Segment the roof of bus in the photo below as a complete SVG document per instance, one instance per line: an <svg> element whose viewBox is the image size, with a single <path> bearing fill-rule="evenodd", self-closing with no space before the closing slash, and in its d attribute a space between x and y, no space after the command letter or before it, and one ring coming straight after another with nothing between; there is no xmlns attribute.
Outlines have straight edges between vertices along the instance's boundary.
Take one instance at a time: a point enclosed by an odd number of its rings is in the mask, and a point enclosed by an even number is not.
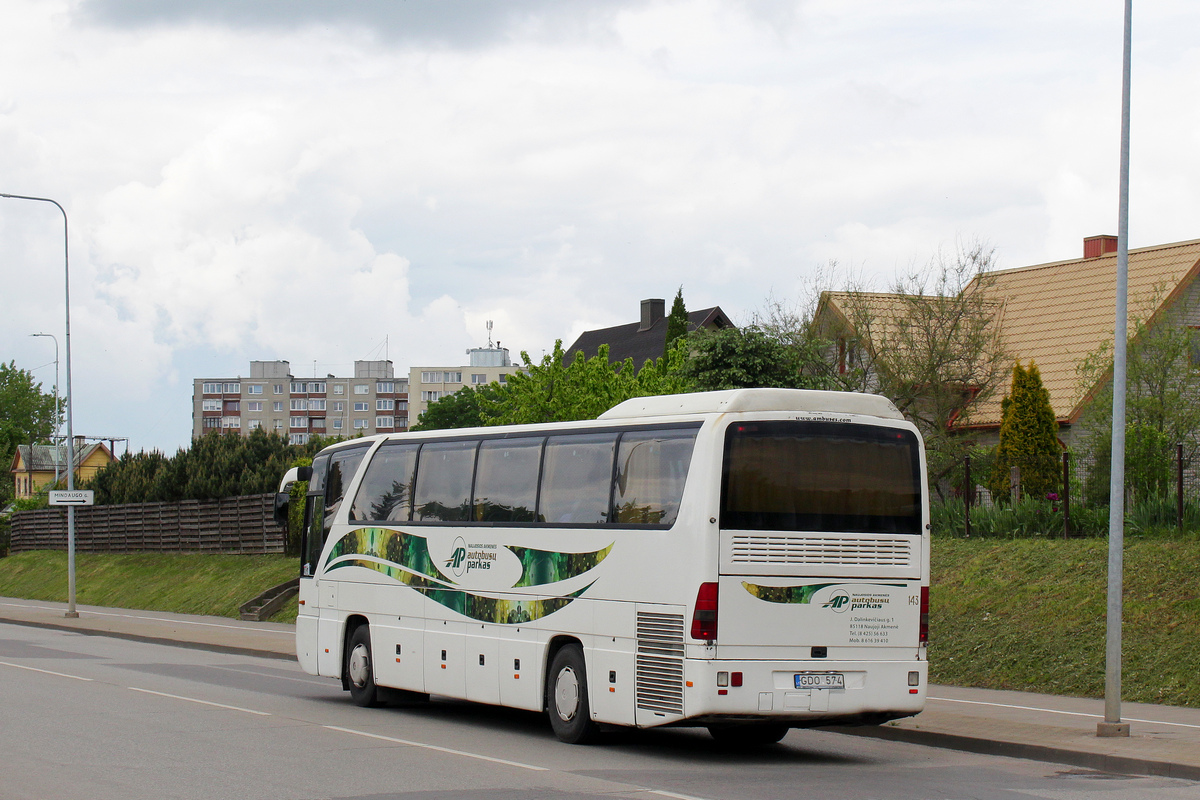
<svg viewBox="0 0 1200 800"><path fill-rule="evenodd" d="M768 388L751 388L686 394L640 397L624 401L598 417L602 420L628 419L642 417L673 416L710 413L767 412L788 411L837 414L859 414L891 419L903 419L902 415L887 398L877 395L845 392Z"/></svg>

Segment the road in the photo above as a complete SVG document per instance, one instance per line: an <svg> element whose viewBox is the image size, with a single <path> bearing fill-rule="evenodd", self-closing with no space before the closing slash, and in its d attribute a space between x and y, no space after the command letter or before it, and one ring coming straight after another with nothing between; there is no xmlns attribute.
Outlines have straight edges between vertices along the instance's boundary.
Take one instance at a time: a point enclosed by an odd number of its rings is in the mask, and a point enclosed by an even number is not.
<svg viewBox="0 0 1200 800"><path fill-rule="evenodd" d="M292 662L0 623L0 796L3 800L215 798L352 798L364 800L553 800L696 798L703 800L854 799L1055 798L1186 798L1200 800L1200 784L1180 780L1106 774L1031 761L969 754L817 731L792 731L780 745L749 752L723 750L699 728L609 733L598 746L580 747L557 743L540 715L436 699L432 703L379 709L356 708L336 682L306 675Z"/></svg>

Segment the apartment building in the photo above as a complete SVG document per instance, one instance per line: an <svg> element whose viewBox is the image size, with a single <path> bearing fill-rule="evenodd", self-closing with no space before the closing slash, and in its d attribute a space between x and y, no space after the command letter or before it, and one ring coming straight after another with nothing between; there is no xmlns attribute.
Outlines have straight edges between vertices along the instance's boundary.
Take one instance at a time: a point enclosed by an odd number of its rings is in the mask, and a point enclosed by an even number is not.
<svg viewBox="0 0 1200 800"><path fill-rule="evenodd" d="M199 378L194 380L193 401L193 439L214 430L248 435L254 429L263 429L286 436L292 444L305 444L312 435L348 437L408 430L408 379L395 379L392 361L354 361L354 377L298 378L292 375L289 361L251 361L249 378Z"/></svg>
<svg viewBox="0 0 1200 800"><path fill-rule="evenodd" d="M505 384L510 374L518 369L511 362L508 349L500 347L498 341L495 347L473 348L466 351L469 357L469 364L465 366L445 367L422 366L411 368L408 381L412 397L411 419L416 421L430 403L468 386L478 387L494 381Z"/></svg>

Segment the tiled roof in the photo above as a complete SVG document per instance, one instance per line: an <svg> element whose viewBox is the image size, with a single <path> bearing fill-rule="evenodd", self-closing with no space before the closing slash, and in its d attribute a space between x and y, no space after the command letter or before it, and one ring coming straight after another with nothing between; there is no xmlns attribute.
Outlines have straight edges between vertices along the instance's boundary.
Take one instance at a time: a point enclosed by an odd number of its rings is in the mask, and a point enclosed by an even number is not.
<svg viewBox="0 0 1200 800"><path fill-rule="evenodd" d="M1086 398L1076 370L1084 359L1114 337L1117 253L990 272L976 279L966 291L982 288L996 308L996 317L1006 350L1024 364L1036 363L1059 422L1076 422ZM1182 295L1200 271L1200 239L1177 243L1129 250L1128 286L1130 333L1140 321L1150 320ZM903 315L904 301L901 295L869 293L827 293L828 306L853 324L855 315L848 312L854 302L869 302L873 327L885 340ZM972 408L970 424L989 428L1000 423L1000 401L1008 387L1004 387Z"/></svg>
<svg viewBox="0 0 1200 800"><path fill-rule="evenodd" d="M1006 349L1023 363L1036 362L1058 420L1072 422L1078 419L1084 399L1077 375L1077 365L1106 342L1112 342L1115 319L1116 252L1094 258L1078 259L988 273L985 279L992 281L987 294L1004 303L1002 327ZM1129 250L1128 285L1130 332L1180 296L1200 270L1200 240ZM975 424L1000 424L1000 395L975 411Z"/></svg>
<svg viewBox="0 0 1200 800"><path fill-rule="evenodd" d="M575 342L565 349L566 359L570 363L577 351L582 351L587 359L595 356L601 344L609 344L609 360L614 363L631 357L635 366L640 369L646 361L663 357L668 317L662 317L655 321L651 327L644 331L639 331L640 322L583 332ZM688 313L689 330L731 327L732 323L719 306Z"/></svg>

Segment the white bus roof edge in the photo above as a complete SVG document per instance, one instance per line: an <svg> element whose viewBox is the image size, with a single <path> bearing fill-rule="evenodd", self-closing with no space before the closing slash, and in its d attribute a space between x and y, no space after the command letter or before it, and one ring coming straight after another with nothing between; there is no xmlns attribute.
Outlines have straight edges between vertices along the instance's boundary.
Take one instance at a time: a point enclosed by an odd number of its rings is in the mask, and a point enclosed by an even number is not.
<svg viewBox="0 0 1200 800"><path fill-rule="evenodd" d="M859 414L891 419L903 419L902 415L888 399L879 395L845 392L772 388L752 388L633 398L617 405L600 415L597 419L606 420L641 417L670 416L709 413L724 413L786 411L817 413Z"/></svg>

